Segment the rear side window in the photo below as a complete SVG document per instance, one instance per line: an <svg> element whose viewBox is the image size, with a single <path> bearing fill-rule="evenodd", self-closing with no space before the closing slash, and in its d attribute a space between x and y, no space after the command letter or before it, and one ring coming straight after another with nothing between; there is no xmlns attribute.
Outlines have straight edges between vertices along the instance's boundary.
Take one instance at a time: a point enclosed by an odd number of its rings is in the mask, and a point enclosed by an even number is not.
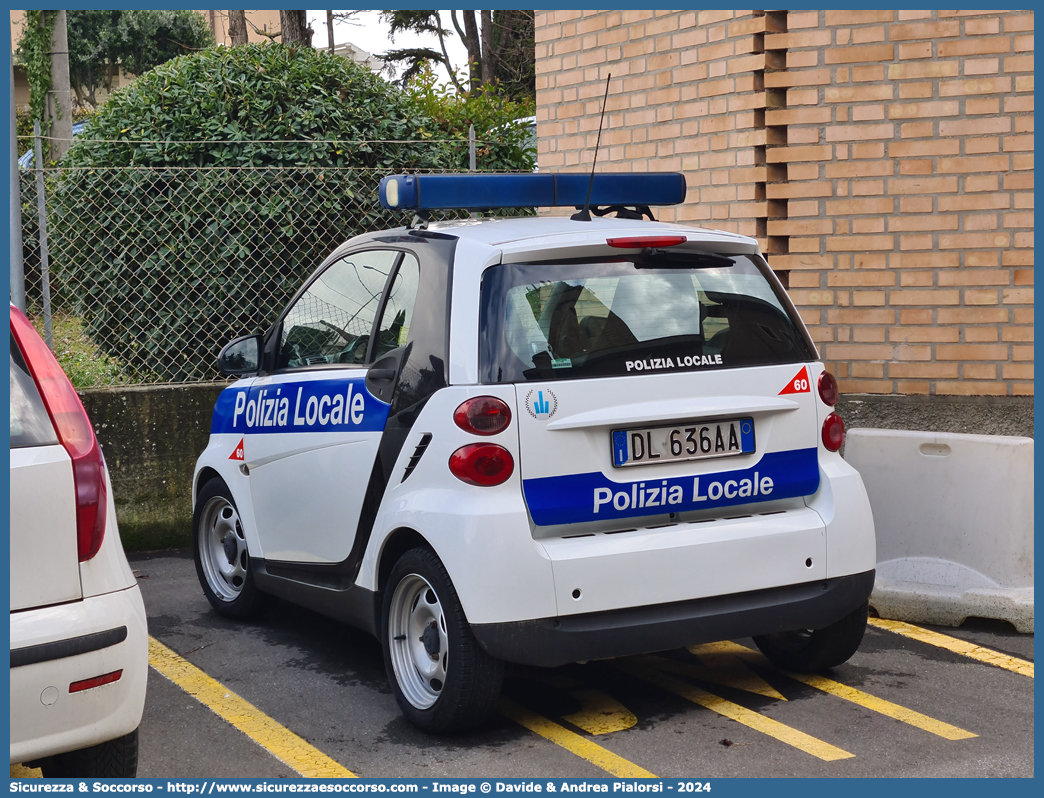
<svg viewBox="0 0 1044 798"><path fill-rule="evenodd" d="M10 448L20 448L56 444L58 440L36 385L31 376L15 340L12 334L10 357Z"/></svg>
<svg viewBox="0 0 1044 798"><path fill-rule="evenodd" d="M675 253L626 261L508 264L487 269L482 282L481 372L484 383L583 378L744 367L813 360L815 355L804 333L762 270L769 268L744 255L722 256Z"/></svg>

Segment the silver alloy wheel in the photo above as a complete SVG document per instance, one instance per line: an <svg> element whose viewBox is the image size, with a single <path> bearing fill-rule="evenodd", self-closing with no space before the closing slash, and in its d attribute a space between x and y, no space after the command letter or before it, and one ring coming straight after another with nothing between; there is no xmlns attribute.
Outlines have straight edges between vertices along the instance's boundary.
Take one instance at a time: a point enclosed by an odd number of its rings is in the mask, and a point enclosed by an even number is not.
<svg viewBox="0 0 1044 798"><path fill-rule="evenodd" d="M245 538L236 508L225 497L215 496L206 503L201 514L198 542L200 562L208 584L219 599L230 602L239 597L246 582L248 556Z"/></svg>
<svg viewBox="0 0 1044 798"><path fill-rule="evenodd" d="M448 637L443 609L436 593L427 580L416 574L409 574L401 579L396 586L391 600L387 631L391 661L398 685L403 695L412 706L422 710L430 708L438 699L445 685L448 662Z"/></svg>

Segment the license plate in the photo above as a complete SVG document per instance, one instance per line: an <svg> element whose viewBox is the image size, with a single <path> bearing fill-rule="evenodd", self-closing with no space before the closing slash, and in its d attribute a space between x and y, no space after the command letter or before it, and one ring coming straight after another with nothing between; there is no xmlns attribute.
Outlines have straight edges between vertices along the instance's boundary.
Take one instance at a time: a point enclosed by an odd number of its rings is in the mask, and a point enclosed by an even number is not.
<svg viewBox="0 0 1044 798"><path fill-rule="evenodd" d="M685 423L668 426L614 430L611 434L614 467L622 467L733 456L755 452L754 424L752 418L744 418L695 423Z"/></svg>

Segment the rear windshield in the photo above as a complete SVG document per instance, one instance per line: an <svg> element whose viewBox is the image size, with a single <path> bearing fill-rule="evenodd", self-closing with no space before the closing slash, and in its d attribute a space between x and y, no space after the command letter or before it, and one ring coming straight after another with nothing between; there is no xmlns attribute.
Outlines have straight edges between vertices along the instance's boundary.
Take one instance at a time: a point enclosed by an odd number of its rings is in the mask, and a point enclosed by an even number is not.
<svg viewBox="0 0 1044 798"><path fill-rule="evenodd" d="M815 355L804 333L764 273L769 267L745 255L718 256L674 253L628 260L499 265L483 273L480 360L480 377L485 383L507 383L531 380L568 379L757 366L814 360Z"/></svg>

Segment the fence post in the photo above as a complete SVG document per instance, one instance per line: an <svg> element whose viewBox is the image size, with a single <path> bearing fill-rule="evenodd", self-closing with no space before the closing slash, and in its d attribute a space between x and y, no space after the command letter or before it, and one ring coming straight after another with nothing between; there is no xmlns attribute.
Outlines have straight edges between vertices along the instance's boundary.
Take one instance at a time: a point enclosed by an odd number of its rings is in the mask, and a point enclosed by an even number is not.
<svg viewBox="0 0 1044 798"><path fill-rule="evenodd" d="M20 180L18 162L16 112L13 71L13 55L9 47L9 74L11 98L10 135L11 143L10 220L10 290L11 302L21 311L26 311L24 269L22 243L22 231L20 185Z"/></svg>
<svg viewBox="0 0 1044 798"><path fill-rule="evenodd" d="M41 263L41 276L45 333L44 337L48 347L53 349L51 315L46 215L46 204L44 190L44 177L41 144L40 124L39 120L34 120L34 150L36 174L38 217Z"/></svg>

